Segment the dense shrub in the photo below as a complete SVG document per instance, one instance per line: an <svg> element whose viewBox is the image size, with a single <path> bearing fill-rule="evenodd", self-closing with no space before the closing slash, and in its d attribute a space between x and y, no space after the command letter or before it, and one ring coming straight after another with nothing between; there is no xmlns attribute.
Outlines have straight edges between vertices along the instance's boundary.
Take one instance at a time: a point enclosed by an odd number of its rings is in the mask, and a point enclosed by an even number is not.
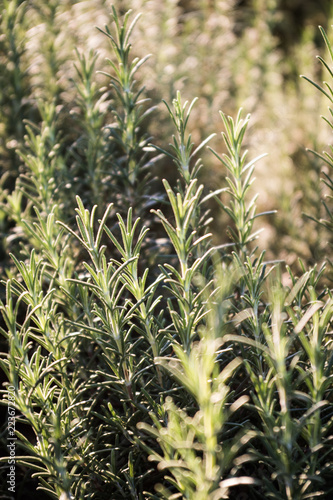
<svg viewBox="0 0 333 500"><path fill-rule="evenodd" d="M330 266L327 252L327 264L308 267L300 260L298 273L278 260L266 260L265 253L255 246L259 233L257 222L272 216L272 209L258 214L256 197L249 197L257 158L249 158L244 146L250 117L240 111L235 119L220 113L223 130L221 143L211 134L193 139L189 133L198 101L184 102L180 91L165 108L174 132L169 146L165 145L159 132L157 142L148 135L156 125L148 91L140 83L146 58L132 56L131 41L138 19L128 11L122 18L113 7L110 22L98 34L109 42L111 53L101 74L95 75L101 64L97 54L76 51L76 64L65 78L65 44L75 45L77 33L64 42L61 21L69 8L66 3L28 4L7 0L2 21L8 53L2 78L8 84L1 97L2 110L1 151L3 170L1 198L2 262L2 344L1 365L5 381L2 400L6 422L2 434L4 453L1 472L5 496L10 498L8 448L15 414L15 464L16 498L27 498L37 485L39 494L61 499L182 498L187 499L252 498L296 500L318 497L329 499L332 491L332 325L333 297L329 288ZM29 66L27 50L36 53L36 48L22 42L29 32L24 10L48 20L36 35L42 45L36 71ZM323 173L328 196L311 216L330 241L332 223L330 174ZM209 154L225 172L225 183L221 188L203 180L209 176L197 154ZM226 244L212 234L213 216L219 220L228 220ZM331 153L314 157L333 166ZM320 91L332 103L331 83ZM325 31L321 31L333 62L333 53ZM321 58L324 68L333 76L330 65ZM320 254L331 249L323 245Z"/></svg>

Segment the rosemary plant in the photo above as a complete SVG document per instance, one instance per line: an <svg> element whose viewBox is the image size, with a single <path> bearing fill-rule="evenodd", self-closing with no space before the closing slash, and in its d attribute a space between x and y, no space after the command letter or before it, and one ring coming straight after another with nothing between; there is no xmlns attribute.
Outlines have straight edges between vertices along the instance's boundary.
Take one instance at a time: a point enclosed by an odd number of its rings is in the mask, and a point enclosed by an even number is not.
<svg viewBox="0 0 333 500"><path fill-rule="evenodd" d="M68 81L77 97L64 105L58 74L61 64L55 51L59 31L58 2L45 6L48 19L58 21L49 44L50 95L39 101L35 119L23 122L24 112L14 131L6 109L1 112L9 141L25 130L25 145L19 144L15 166L9 168L17 183L1 193L4 262L12 262L1 271L0 330L2 337L0 363L4 380L1 409L10 408L11 430L15 436L15 467L18 499L26 499L37 484L39 493L62 500L181 499L196 500L238 498L289 500L328 499L332 493L333 360L331 335L333 308L332 291L322 285L328 271L325 265L308 269L300 260L298 275L282 262L267 262L252 242L257 238L257 195L248 200L257 158L249 161L243 147L250 116L231 118L221 112L225 153L212 155L227 172L226 185L211 192L199 174L203 164L198 155L213 137L212 133L196 146L189 129L197 111L195 98L189 105L178 91L170 106L166 103L168 117L175 131L170 146L151 146L148 128L153 115L144 86L140 83L146 57L131 58L131 42L138 16L130 23L130 11L121 20L115 8L111 11L112 26L100 30L111 44L110 71L94 76L100 61L97 53L77 52L75 79ZM20 9L33 7L7 0L1 23L13 48L8 57L18 64L5 75L17 94L10 104L22 113L23 93L18 92L25 81L20 62L25 50L19 42ZM210 230L212 218L205 207L208 200L215 201L231 222L224 229L231 239L227 247L214 246ZM176 170L178 181L163 178L160 183L153 181L153 166L162 155L168 170ZM0 473L3 485L10 464L6 442L7 427L1 429L3 450ZM320 221L330 232L332 215L328 199L324 202L327 220ZM332 155L326 153L318 157L333 167ZM320 91L332 102L330 86ZM332 58L332 50L326 34L322 32ZM327 173L324 181L329 189L333 188ZM42 2L33 6L42 13ZM329 65L321 60L332 77ZM10 101L2 94L1 103Z"/></svg>
<svg viewBox="0 0 333 500"><path fill-rule="evenodd" d="M116 10L112 6L112 17L115 27L115 34L113 35L107 26L101 31L108 37L115 57L107 61L113 73L102 72L110 81L110 85L114 94L114 101L111 108L116 121L106 127L108 140L108 155L112 158L110 162L112 189L117 189L120 203L115 199L118 211L122 211L123 207L132 208L137 216L148 207L151 206L153 198L149 197L149 179L151 180L150 170L154 162L148 158L149 152L148 148L149 138L142 128L145 121L154 110L154 107L147 107L148 98L142 98L144 87L137 89L135 77L137 72L149 57L130 59L131 45L129 41L132 32L139 18L138 14L128 27L131 10L125 14L123 25L120 24Z"/></svg>
<svg viewBox="0 0 333 500"><path fill-rule="evenodd" d="M331 176L326 172L324 170L322 180L328 191L325 197L322 201L324 208L324 217L319 219L310 214L309 217L329 231L328 232L331 236L333 225L333 214L330 202L332 198L333 184ZM331 129L333 128L333 122L332 118L333 114L332 103L333 103L332 94L332 82L324 82L324 88L319 85L312 80L305 76L302 77L310 82L317 89L328 99L329 103L328 112L329 110L329 117L321 116ZM325 152L322 154L312 150L311 151L331 169L333 167L332 146L330 146L330 152ZM333 51L332 46L324 29L320 27L320 31L325 43L330 60L333 61ZM331 79L333 78L333 73L329 63L325 61L323 57L318 56L319 60ZM330 235L328 240L331 241Z"/></svg>

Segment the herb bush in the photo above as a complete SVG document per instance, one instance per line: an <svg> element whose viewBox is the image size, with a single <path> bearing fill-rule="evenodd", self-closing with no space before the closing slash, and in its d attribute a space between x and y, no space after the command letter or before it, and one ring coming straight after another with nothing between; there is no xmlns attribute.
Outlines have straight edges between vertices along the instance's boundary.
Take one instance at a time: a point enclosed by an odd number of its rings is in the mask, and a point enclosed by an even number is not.
<svg viewBox="0 0 333 500"><path fill-rule="evenodd" d="M203 166L198 156L212 139L211 135L195 147L189 130L196 101L184 102L180 93L165 107L175 131L170 146L154 146L148 132L152 110L143 87L134 79L146 59L132 59L130 39L137 20L129 11L121 21L115 9L111 10L113 23L101 30L112 50L100 87L95 78L97 55L77 52L76 75L71 82L76 101L59 106L61 92L56 79L58 63L51 35L48 64L55 87L27 104L19 90L29 83L20 62L20 10L25 6L14 0L6 2L7 29L16 65L7 65L10 88L3 100L3 124L10 142L1 194L2 249L4 266L1 308L3 337L1 363L5 379L2 403L8 405L8 387L14 387L16 420L16 498L27 498L33 488L51 498L173 499L266 498L294 500L330 497L332 490L332 324L333 300L331 290L325 284L329 264L308 269L300 262L302 273L296 276L288 266L289 284L282 283L280 262L269 262L253 243L258 238L257 219L270 214L257 213L256 198L248 199L257 158L248 160L244 140L250 117L239 112L235 120L220 112L224 129L220 152L208 148L227 173L226 186L212 192L201 183ZM230 219L228 245L214 246L210 227L212 220L208 205L224 211ZM325 218L312 217L329 232L333 229L330 196L332 181L326 172L323 179L329 194L324 200ZM169 169L177 169L177 181L155 179L156 163L162 156ZM1 471L5 498L10 496L6 486L8 456L3 456ZM319 90L332 102L332 87L328 84ZM319 157L333 167L330 152ZM326 33L322 32L333 61L333 53ZM5 424L2 434L4 451L8 429ZM50 2L50 20L56 3ZM321 60L332 78L330 65Z"/></svg>

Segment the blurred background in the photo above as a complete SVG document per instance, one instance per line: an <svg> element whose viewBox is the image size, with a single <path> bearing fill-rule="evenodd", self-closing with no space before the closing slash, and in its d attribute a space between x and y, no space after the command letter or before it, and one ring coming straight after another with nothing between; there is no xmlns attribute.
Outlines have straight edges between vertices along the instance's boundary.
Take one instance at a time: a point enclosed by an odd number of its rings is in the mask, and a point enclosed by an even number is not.
<svg viewBox="0 0 333 500"><path fill-rule="evenodd" d="M330 236L304 214L319 218L322 212L323 187L320 178L324 163L305 148L322 152L331 140L329 128L319 116L327 113L327 102L311 84L300 78L300 73L319 83L326 77L315 55L327 56L318 25L323 26L332 39L331 25L333 13L332 2L327 0L190 0L87 0L83 1L1 0L0 72L0 158L3 175L2 185L7 188L21 167L14 150L24 141L24 119L38 123L37 99L54 100L61 111L63 133L70 136L70 116L75 110L75 47L82 53L98 51L97 69L109 71L104 59L111 54L107 38L95 28L110 24L111 3L122 13L133 8L133 17L139 13L143 14L132 34L132 56L152 55L138 73L138 79L146 88L145 93L158 108L144 125L152 136L152 142L165 148L170 141L173 131L166 109L161 100L171 101L179 89L184 99L198 98L189 126L196 144L213 132L218 133L210 144L219 154L223 152L219 111L235 116L240 106L252 116L245 143L250 158L268 153L257 165L253 193L259 192L258 212L277 209L277 214L258 219L258 227L265 228L258 242L260 249L266 248L268 259L282 259L296 268L299 256L308 266L323 259ZM204 167L200 175L208 190L225 186L225 172L209 150L202 152ZM217 243L227 242L225 227L228 221L212 203ZM177 174L169 163L160 167L163 175L171 178ZM96 75L96 80L102 87L105 83L103 75ZM2 225L5 218L5 212L0 214Z"/></svg>

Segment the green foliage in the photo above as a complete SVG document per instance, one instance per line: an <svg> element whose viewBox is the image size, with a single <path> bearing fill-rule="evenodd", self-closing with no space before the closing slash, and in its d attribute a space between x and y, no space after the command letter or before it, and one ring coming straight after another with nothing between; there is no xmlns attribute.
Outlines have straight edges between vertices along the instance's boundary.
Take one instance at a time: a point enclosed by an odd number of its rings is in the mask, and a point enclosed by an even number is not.
<svg viewBox="0 0 333 500"><path fill-rule="evenodd" d="M11 124L9 109L22 109L23 97L13 86L27 81L21 65L24 24L15 0L6 2L2 22L17 65L2 77L9 81L10 96L1 96L4 107L2 138L16 141L17 155L10 162L7 156L1 199L2 229L4 236L0 331L3 337L0 362L4 378L1 403L5 409L10 401L16 415L16 473L22 485L22 499L33 483L50 498L69 499L217 499L241 497L286 500L329 497L332 491L333 358L331 337L333 304L332 291L322 284L328 273L325 265L308 269L299 261L300 275L278 261L265 261L265 253L253 245L258 238L257 219L273 212L257 213L257 195L248 201L257 158L248 160L245 142L250 116L232 118L220 112L224 127L221 155L208 148L226 171L226 187L212 189L201 180L204 163L197 157L214 135L195 141L190 131L197 102L183 102L180 91L166 108L174 130L170 146L152 145L148 127L153 115L140 74L147 57L132 58L131 51L138 15L130 24L130 11L122 19L112 7L111 25L99 31L111 44L110 73L100 70L98 53L77 51L73 76L58 82L63 62L56 49L61 32L57 2L34 4L35 14L47 17L50 29L49 45L45 52L45 78L51 81L46 93L37 85L32 117L23 114ZM210 207L220 208L229 218L227 245L214 245ZM169 170L177 166L178 179L173 185L172 176L155 181L155 163L161 158ZM320 221L328 233L332 230L329 197L325 204L328 220ZM8 451L2 455L2 480L7 473ZM66 81L73 100L62 102ZM331 102L331 86L321 90ZM3 427L1 438L5 449L7 426ZM318 156L332 166L331 155ZM329 53L333 53L328 38L323 31ZM325 174L326 187L332 187L329 175ZM9 386L15 397L9 399Z"/></svg>
<svg viewBox="0 0 333 500"><path fill-rule="evenodd" d="M333 227L333 214L332 209L330 206L330 202L332 199L333 184L329 173L324 171L322 180L327 190L324 198L322 201L324 209L324 213L323 217L317 218L310 215L308 216L327 230L326 233L331 245L331 235ZM332 118L333 114L332 104L333 102L332 95L333 92L332 87L332 83L323 81L325 88L321 87L315 82L304 76L304 78L319 90L328 100L330 104L328 108L329 114L329 118L322 116L323 120L332 130L333 126ZM326 152L319 154L318 152L312 151L316 156L331 168L333 168L332 146L330 146L330 153ZM325 42L329 56L331 61L333 61L333 52L332 47L325 31L322 27L319 28ZM333 73L329 64L322 57L318 56L319 60L327 72L331 80L333 77Z"/></svg>

